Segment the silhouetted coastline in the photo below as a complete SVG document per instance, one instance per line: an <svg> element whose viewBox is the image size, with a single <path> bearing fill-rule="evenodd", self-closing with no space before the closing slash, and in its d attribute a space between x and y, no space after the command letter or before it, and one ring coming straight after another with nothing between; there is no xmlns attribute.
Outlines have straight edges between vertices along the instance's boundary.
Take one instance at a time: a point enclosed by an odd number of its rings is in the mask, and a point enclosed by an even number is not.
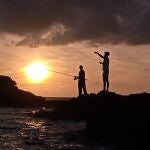
<svg viewBox="0 0 150 150"><path fill-rule="evenodd" d="M42 108L42 107L51 108L50 110L46 109L41 109L33 114L29 114L35 117L43 117L56 120L66 120L81 121L86 122L86 134L87 134L95 138L100 140L105 143L110 144L118 142L122 145L135 145L135 143L140 142L144 143L145 146L148 142L148 139L146 138L150 133L150 94L146 93L137 94L133 94L125 96L121 95L111 92L101 92L97 94L82 95L76 98L71 98L70 100L58 101L46 101L44 97L36 96L29 92L18 89L16 82L9 77L5 76L0 76L0 97L1 101L0 102L0 106L25 107L34 107L36 106Z"/></svg>
<svg viewBox="0 0 150 150"><path fill-rule="evenodd" d="M37 106L40 107L44 105L45 105L45 98L40 96L37 96L31 93L32 92L24 91L22 90L17 87L17 83L9 77L7 76L2 76L1 74L0 79L0 106L4 106L19 107L33 107Z"/></svg>

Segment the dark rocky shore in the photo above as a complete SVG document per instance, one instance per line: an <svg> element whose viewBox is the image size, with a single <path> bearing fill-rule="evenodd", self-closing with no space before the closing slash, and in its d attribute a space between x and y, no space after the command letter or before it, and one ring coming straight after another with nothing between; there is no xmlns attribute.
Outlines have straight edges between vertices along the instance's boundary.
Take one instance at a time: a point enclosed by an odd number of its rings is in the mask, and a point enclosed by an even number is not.
<svg viewBox="0 0 150 150"><path fill-rule="evenodd" d="M52 111L46 111L42 110L36 113L35 116L40 117L47 117L53 119L65 120L86 121L86 133L87 133L95 138L101 139L102 141L110 143L114 142L119 141L124 144L131 144L144 141L144 146L148 139L146 138L150 133L150 94L146 93L139 94L135 94L124 96L111 92L107 93L101 92L98 94L92 94L76 98L72 98L70 101L56 102L48 102L47 106L48 105L55 109Z"/></svg>
<svg viewBox="0 0 150 150"><path fill-rule="evenodd" d="M138 94L134 94L126 96L124 96L114 93L111 92L107 93L101 92L98 94L92 94L70 99L69 101L47 101L45 106L48 107L54 108L54 111L42 111L44 110L38 111L40 112L35 115L42 117L52 117L55 119L59 119L78 120L82 120L86 121L89 119L94 121L98 118L101 120L108 121L112 120L112 124L118 123L123 124L124 124L124 122L132 121L133 119L136 120L144 118L145 122L148 118L149 120L150 106L150 94L146 93ZM137 117L140 116L141 118Z"/></svg>
<svg viewBox="0 0 150 150"><path fill-rule="evenodd" d="M31 107L29 106L33 107L37 106L41 107L41 106L45 105L45 98L38 96L35 95L29 92L25 91L22 90L17 87L17 83L10 78L11 77L5 76L0 76L0 106L4 106L19 107Z"/></svg>

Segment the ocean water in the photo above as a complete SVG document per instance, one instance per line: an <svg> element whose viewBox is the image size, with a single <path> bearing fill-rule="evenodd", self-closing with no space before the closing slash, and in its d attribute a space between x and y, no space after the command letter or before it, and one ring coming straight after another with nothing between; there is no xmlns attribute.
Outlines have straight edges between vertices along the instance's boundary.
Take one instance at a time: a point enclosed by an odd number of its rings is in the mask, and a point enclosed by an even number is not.
<svg viewBox="0 0 150 150"><path fill-rule="evenodd" d="M35 118L31 116L27 115L34 109L30 108L0 108L0 150L110 150L112 149L108 147L104 147L98 142L97 142L90 138L83 132L85 128L85 124L84 122L62 121L52 121L51 119Z"/></svg>

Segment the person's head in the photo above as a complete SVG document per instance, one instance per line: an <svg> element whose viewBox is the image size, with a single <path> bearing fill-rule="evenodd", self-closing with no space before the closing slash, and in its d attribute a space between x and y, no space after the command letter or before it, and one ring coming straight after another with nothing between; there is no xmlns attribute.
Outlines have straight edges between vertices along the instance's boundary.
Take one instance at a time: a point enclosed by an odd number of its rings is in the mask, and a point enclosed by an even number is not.
<svg viewBox="0 0 150 150"><path fill-rule="evenodd" d="M83 66L81 64L79 67L80 70L83 70Z"/></svg>
<svg viewBox="0 0 150 150"><path fill-rule="evenodd" d="M104 52L104 56L107 57L111 54L108 52Z"/></svg>

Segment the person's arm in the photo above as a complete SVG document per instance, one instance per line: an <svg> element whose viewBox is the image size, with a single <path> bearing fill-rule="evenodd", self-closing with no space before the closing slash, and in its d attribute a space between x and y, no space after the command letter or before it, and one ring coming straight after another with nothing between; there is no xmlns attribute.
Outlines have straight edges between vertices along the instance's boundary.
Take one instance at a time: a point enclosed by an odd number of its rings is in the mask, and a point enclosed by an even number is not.
<svg viewBox="0 0 150 150"><path fill-rule="evenodd" d="M102 58L103 58L105 57L97 52L93 52Z"/></svg>

